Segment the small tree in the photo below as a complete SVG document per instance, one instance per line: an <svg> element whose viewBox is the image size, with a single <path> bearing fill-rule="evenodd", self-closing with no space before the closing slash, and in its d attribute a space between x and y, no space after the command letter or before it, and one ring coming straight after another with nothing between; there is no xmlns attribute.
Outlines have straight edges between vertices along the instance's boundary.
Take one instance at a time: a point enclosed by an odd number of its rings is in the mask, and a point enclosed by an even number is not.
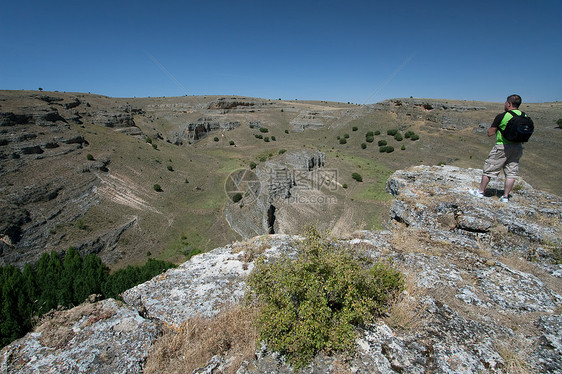
<svg viewBox="0 0 562 374"><path fill-rule="evenodd" d="M153 189L157 192L162 192L162 189L160 185L158 184L154 184Z"/></svg>
<svg viewBox="0 0 562 374"><path fill-rule="evenodd" d="M362 182L362 176L358 173L354 172L353 174L352 172L352 178L358 182Z"/></svg>
<svg viewBox="0 0 562 374"><path fill-rule="evenodd" d="M562 128L562 118L561 118L556 121L558 122L556 122L559 128Z"/></svg>

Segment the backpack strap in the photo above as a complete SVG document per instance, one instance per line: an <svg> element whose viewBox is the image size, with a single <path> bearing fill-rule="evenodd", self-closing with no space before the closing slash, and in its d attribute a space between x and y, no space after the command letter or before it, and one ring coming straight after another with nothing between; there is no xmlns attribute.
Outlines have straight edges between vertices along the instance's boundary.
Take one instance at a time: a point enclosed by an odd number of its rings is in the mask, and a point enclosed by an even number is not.
<svg viewBox="0 0 562 374"><path fill-rule="evenodd" d="M517 116L522 117L527 117L527 115L523 112L521 110L521 115L517 115L513 110L509 110L508 113L510 113L513 117Z"/></svg>

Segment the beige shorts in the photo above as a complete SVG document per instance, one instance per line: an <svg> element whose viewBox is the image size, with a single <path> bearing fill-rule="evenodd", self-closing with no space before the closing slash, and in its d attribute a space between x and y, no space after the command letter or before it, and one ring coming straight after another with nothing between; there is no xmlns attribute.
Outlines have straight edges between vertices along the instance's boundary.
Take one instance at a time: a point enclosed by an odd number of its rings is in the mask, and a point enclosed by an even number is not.
<svg viewBox="0 0 562 374"><path fill-rule="evenodd" d="M516 143L514 144L497 144L492 148L484 165L483 172L484 175L490 177L497 177L503 168L505 175L506 178L515 178L518 174L519 162L523 149L521 143Z"/></svg>

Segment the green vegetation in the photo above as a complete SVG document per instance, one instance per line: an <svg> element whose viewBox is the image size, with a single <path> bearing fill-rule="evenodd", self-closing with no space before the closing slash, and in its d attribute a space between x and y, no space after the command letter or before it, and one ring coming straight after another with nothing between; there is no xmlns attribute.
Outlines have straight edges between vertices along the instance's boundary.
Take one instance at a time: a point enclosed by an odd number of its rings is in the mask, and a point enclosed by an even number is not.
<svg viewBox="0 0 562 374"><path fill-rule="evenodd" d="M366 143L362 143L361 146L362 149L366 149L367 147Z"/></svg>
<svg viewBox="0 0 562 374"><path fill-rule="evenodd" d="M91 161L95 160L92 154L88 153L87 156L87 160Z"/></svg>
<svg viewBox="0 0 562 374"><path fill-rule="evenodd" d="M562 118L561 118L556 121L558 122L556 122L559 128L562 128Z"/></svg>
<svg viewBox="0 0 562 374"><path fill-rule="evenodd" d="M347 142L346 138L340 138L339 140L339 144L346 144Z"/></svg>
<svg viewBox="0 0 562 374"><path fill-rule="evenodd" d="M269 132L268 128L262 127L258 130L263 133L267 133Z"/></svg>
<svg viewBox="0 0 562 374"><path fill-rule="evenodd" d="M394 139L397 141L402 141L403 139L402 135L400 133L396 133L394 136Z"/></svg>
<svg viewBox="0 0 562 374"><path fill-rule="evenodd" d="M168 165L167 168L168 171L174 171L174 170L172 166L173 165Z"/></svg>
<svg viewBox="0 0 562 374"><path fill-rule="evenodd" d="M352 129L352 131L358 131L358 127L357 126L353 126Z"/></svg>
<svg viewBox="0 0 562 374"><path fill-rule="evenodd" d="M362 182L362 176L358 173L354 172L353 174L352 172L352 178L358 182Z"/></svg>
<svg viewBox="0 0 562 374"><path fill-rule="evenodd" d="M150 259L144 266L130 267L117 271L110 275L108 269L97 255L89 254L84 257L80 256L77 250L71 247L67 251L65 255L61 257L55 252L43 254L35 267L27 263L22 271L14 266L0 266L0 345L4 346L31 330L33 321L45 313L60 306L67 308L75 306L83 302L92 294L97 294L105 298L119 298L119 294L126 290L146 281L167 269L176 266L171 263Z"/></svg>
<svg viewBox="0 0 562 374"><path fill-rule="evenodd" d="M405 138L409 138L410 140L415 141L419 139L419 135L415 134L413 131L409 130L404 135Z"/></svg>
<svg viewBox="0 0 562 374"><path fill-rule="evenodd" d="M257 164L256 163L252 161L251 163L250 161L249 167L250 165L250 169L252 169L252 170L256 168Z"/></svg>
<svg viewBox="0 0 562 374"><path fill-rule="evenodd" d="M238 201L242 200L243 196L241 193L237 193L232 196L232 201L235 203L240 202Z"/></svg>
<svg viewBox="0 0 562 374"><path fill-rule="evenodd" d="M230 142L229 140L229 145L232 146L236 145L235 144L235 143L232 139Z"/></svg>
<svg viewBox="0 0 562 374"><path fill-rule="evenodd" d="M398 130L394 129L390 129L388 130L387 131L387 135L394 136L398 133Z"/></svg>
<svg viewBox="0 0 562 374"><path fill-rule="evenodd" d="M385 140L379 140L378 143L379 148L381 146L385 146L387 145L387 141Z"/></svg>
<svg viewBox="0 0 562 374"><path fill-rule="evenodd" d="M219 138L218 137L214 137L213 141L214 140L216 142L220 141L219 140Z"/></svg>
<svg viewBox="0 0 562 374"><path fill-rule="evenodd" d="M379 152L382 153L390 153L394 151L394 148L391 146L383 146L379 147Z"/></svg>
<svg viewBox="0 0 562 374"><path fill-rule="evenodd" d="M156 192L162 192L162 189L160 185L159 184L155 184L154 183L153 188Z"/></svg>
<svg viewBox="0 0 562 374"><path fill-rule="evenodd" d="M380 262L375 262L368 256L353 247L343 246L321 235L314 228L309 228L305 234L305 240L298 246L296 258L293 260L286 256L273 260L258 260L248 280L250 296L259 305L258 325L260 337L274 349L284 354L297 369L304 368L319 351L338 352L350 354L354 351L357 326L372 322L386 310L392 297L401 291L404 286L403 276L399 272Z"/></svg>

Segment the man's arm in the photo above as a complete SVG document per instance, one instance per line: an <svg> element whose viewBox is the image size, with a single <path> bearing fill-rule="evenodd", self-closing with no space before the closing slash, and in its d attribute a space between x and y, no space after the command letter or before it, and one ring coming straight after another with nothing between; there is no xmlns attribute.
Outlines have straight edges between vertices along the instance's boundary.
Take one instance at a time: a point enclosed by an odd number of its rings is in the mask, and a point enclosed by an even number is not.
<svg viewBox="0 0 562 374"><path fill-rule="evenodd" d="M496 135L497 132L500 124L504 117L505 113L501 113L497 115L494 120L487 132L487 135L490 137Z"/></svg>

